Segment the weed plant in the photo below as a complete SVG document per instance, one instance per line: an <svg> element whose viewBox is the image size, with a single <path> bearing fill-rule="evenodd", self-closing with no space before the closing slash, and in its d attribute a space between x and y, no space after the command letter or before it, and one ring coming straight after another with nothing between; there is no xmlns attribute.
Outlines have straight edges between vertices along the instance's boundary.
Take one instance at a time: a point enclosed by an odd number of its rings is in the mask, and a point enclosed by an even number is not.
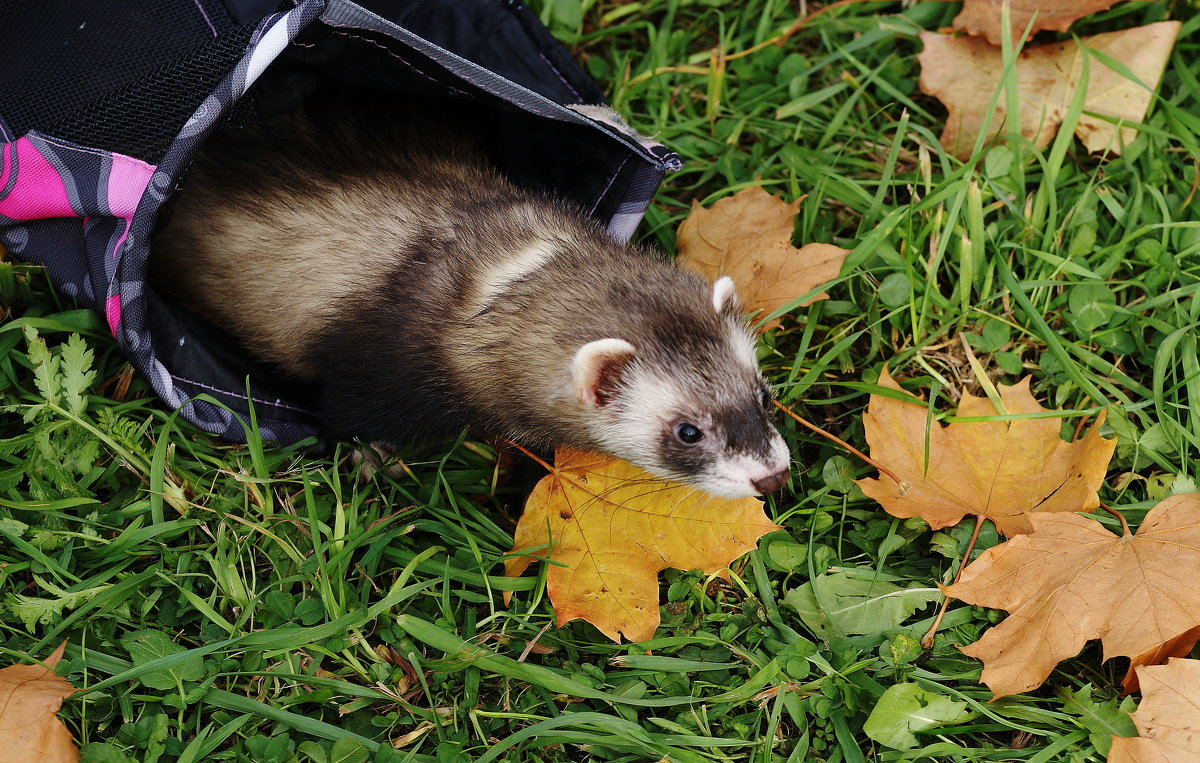
<svg viewBox="0 0 1200 763"><path fill-rule="evenodd" d="M325 459L261 441L248 421L248 446L216 440L165 411L120 355L99 319L56 295L39 268L7 261L0 265L0 645L9 662L70 642L59 671L82 690L62 710L88 761L703 761L1094 761L1103 759L1109 732L1132 733L1117 690L1125 666L1089 647L1034 692L990 703L976 663L957 652L1002 616L979 608L952 606L932 651L918 645L935 609L927 605L881 633L842 634L818 613L800 616L794 592L823 573L854 571L923 590L953 577L971 527L932 533L922 521L891 519L849 481L873 471L837 448L784 421L795 459L794 478L767 508L780 526L724 580L682 571L663 575L663 624L651 642L617 645L579 621L558 629L540 577L501 575L520 503L506 455L469 440L409 457L404 475L359 485L344 446ZM633 125L679 151L685 168L667 178L639 234L667 251L688 208L756 184L789 199L805 195L794 240L831 242L853 250L828 299L797 309L761 341L761 359L783 402L861 448L863 407L884 364L944 415L975 376L964 342L989 378L1007 385L1028 374L1043 404L1066 409L1065 433L1106 406L1119 451L1101 498L1136 522L1158 498L1194 489L1200 445L1200 198L1200 44L1197 6L1184 2L1127 2L1076 25L1080 36L1175 17L1185 25L1147 120L1121 157L1093 158L1065 131L1044 151L1014 136L959 163L938 146L944 109L918 91L918 31L947 26L959 6L939 2L847 4L817 15L780 45L773 42L795 19L795 3L778 0L543 0L534 9L582 61ZM862 727L887 687L907 681L967 704L972 719L918 735L917 747L901 752L875 744ZM985 530L980 549L999 542Z"/></svg>

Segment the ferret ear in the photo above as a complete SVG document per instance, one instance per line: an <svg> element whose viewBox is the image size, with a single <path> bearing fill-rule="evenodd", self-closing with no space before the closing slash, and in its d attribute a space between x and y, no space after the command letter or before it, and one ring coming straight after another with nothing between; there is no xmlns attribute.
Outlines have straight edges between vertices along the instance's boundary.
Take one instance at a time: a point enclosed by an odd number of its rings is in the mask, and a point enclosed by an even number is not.
<svg viewBox="0 0 1200 763"><path fill-rule="evenodd" d="M602 407L608 404L615 396L623 371L636 352L635 348L627 341L615 338L606 338L589 342L578 349L572 363L572 373L577 394L583 403L591 407Z"/></svg>
<svg viewBox="0 0 1200 763"><path fill-rule="evenodd" d="M733 280L728 276L722 276L712 285L712 302L714 310L719 314L725 312L740 312L740 305L736 294Z"/></svg>

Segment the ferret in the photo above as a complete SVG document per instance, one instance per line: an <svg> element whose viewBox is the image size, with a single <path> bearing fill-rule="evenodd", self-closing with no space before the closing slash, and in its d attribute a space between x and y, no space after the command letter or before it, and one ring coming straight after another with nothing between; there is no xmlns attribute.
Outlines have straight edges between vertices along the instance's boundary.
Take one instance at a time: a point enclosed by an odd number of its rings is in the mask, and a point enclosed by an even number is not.
<svg viewBox="0 0 1200 763"><path fill-rule="evenodd" d="M659 476L731 498L774 492L789 478L789 451L772 422L773 396L757 366L754 342L729 277L712 284L638 247L615 242L596 221L561 200L515 186L498 172L455 121L427 103L390 109L341 100L308 107L211 140L184 179L171 219L151 244L151 278L157 289L235 337L251 354L312 387L323 428L331 435L394 447L454 438L468 427L474 437L501 437L538 448L564 445L612 454Z"/></svg>

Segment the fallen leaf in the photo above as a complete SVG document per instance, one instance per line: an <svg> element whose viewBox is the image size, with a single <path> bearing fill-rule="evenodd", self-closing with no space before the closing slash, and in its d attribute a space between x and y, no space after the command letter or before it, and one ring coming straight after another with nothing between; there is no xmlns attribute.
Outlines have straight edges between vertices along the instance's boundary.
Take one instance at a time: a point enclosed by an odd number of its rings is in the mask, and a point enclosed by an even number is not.
<svg viewBox="0 0 1200 763"><path fill-rule="evenodd" d="M1137 667L1137 673L1142 689L1143 699L1133 716L1140 737L1114 737L1108 758L1109 763L1171 763L1200 760L1200 661L1187 659L1172 658L1167 665Z"/></svg>
<svg viewBox="0 0 1200 763"><path fill-rule="evenodd" d="M1122 691L1128 694L1139 690L1140 686L1136 670L1140 666L1160 665L1167 662L1171 658L1178 658L1187 657L1200 639L1200 626L1197 626L1139 655L1132 657L1128 668L1122 682Z"/></svg>
<svg viewBox="0 0 1200 763"><path fill-rule="evenodd" d="M677 232L677 260L679 264L713 281L722 276L730 276L737 286L740 301L748 312L761 311L761 317L789 304L802 295L837 276L849 251L829 244L811 243L798 249L791 244L795 217L801 200L787 203L758 187L751 187L719 200L707 209L694 202L691 211ZM823 292L800 304L804 305L829 296ZM779 325L776 319L767 326Z"/></svg>
<svg viewBox="0 0 1200 763"><path fill-rule="evenodd" d="M963 723L977 715L966 702L952 699L914 683L901 683L889 687L879 699L863 726L863 732L871 739L893 749L904 750L917 746L918 741L913 732L924 731L950 724Z"/></svg>
<svg viewBox="0 0 1200 763"><path fill-rule="evenodd" d="M912 402L872 394L863 423L872 458L893 471L901 480L900 484L885 476L855 480L864 492L897 518L922 517L934 530L956 524L968 513L992 519L998 531L1007 536L1030 532L1029 513L1089 511L1099 506L1097 488L1102 485L1116 442L1098 436L1104 415L1074 443L1067 443L1059 437L1060 418L1035 418L980 422L959 422L944 426L929 419L926 403L904 393ZM1000 396L1009 414L1047 413L1032 397L1027 377L1014 386L999 386ZM976 397L964 391L957 417L996 416L996 411L989 399ZM885 370L878 381L881 386L901 390Z"/></svg>
<svg viewBox="0 0 1200 763"><path fill-rule="evenodd" d="M1014 43L1018 41L1032 20L1033 25L1029 33L1030 37L1043 30L1064 32L1078 19L1105 10L1115 4L1118 0L1007 0L1010 7L1011 33ZM963 7L952 23L952 29L974 35L984 35L992 45L1001 46L1003 35L1001 16L1002 0L964 0Z"/></svg>
<svg viewBox="0 0 1200 763"><path fill-rule="evenodd" d="M626 462L592 453L560 448L553 471L534 487L517 527L512 554L529 553L505 560L506 575L520 575L536 557L548 559L547 590L561 625L578 617L589 621L612 640L642 641L652 637L660 619L657 573L668 567L714 573L726 568L737 557L754 548L759 536L779 528L762 513L763 502L755 498L725 499L657 478ZM533 551L549 544L548 551Z"/></svg>
<svg viewBox="0 0 1200 763"><path fill-rule="evenodd" d="M37 761L41 763L60 763L66 761L78 761L81 757L73 742L71 733L56 715L64 699L78 690L51 669L61 658L65 648L65 642L40 664L16 664L0 669L0 741L3 745L4 759L16 761Z"/></svg>
<svg viewBox="0 0 1200 763"><path fill-rule="evenodd" d="M1200 567L1200 492L1168 498L1149 511L1135 535L1117 536L1092 519L1069 513L1029 515L1035 531L989 549L965 569L959 581L944 589L947 595L965 602L1009 611L1010 616L961 651L985 662L981 680L999 697L1033 689L1041 684L1059 661L1075 656L1089 639L1101 638L1105 658L1138 656L1200 625L1200 584L1193 572Z"/></svg>
<svg viewBox="0 0 1200 763"><path fill-rule="evenodd" d="M1130 123L1142 122L1181 26L1179 21L1167 21L1065 42L1027 48L1019 54L1016 67L1021 135L1040 148L1049 145L1064 119L1073 96L1082 79L1085 54L1079 44L1110 57L1135 74L1138 83L1107 67L1097 56L1090 56L1083 110ZM949 111L940 143L960 160L968 159L979 134L984 131L989 138L1003 130L1007 103L1002 93L990 115L986 109L999 85L1004 68L1000 49L977 37L952 37L922 31L923 51L919 54L921 91L939 98ZM1090 152L1107 150L1118 153L1137 136L1131 127L1119 128L1105 119L1082 114L1074 131Z"/></svg>
<svg viewBox="0 0 1200 763"><path fill-rule="evenodd" d="M433 723L429 721L423 721L414 729L400 736L390 740L391 747L396 750L402 749L422 737L435 727Z"/></svg>

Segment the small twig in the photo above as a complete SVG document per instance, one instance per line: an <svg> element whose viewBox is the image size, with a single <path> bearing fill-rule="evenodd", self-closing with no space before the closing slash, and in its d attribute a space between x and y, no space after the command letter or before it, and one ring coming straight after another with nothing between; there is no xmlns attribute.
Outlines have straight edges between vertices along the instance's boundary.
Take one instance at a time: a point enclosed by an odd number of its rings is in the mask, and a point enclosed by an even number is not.
<svg viewBox="0 0 1200 763"><path fill-rule="evenodd" d="M526 646L518 658L516 662L524 662L530 653L534 648L540 639L552 625L552 622L547 622L539 632L534 637L534 638L528 641Z"/></svg>
<svg viewBox="0 0 1200 763"><path fill-rule="evenodd" d="M973 550L985 518L981 515L977 515L974 529L956 575L951 584L957 583L961 577ZM922 648L927 650L933 647L935 635L948 608L950 598L946 596L939 611L933 623L929 629L922 637L921 642Z"/></svg>
<svg viewBox="0 0 1200 763"><path fill-rule="evenodd" d="M899 485L903 482L896 474L889 469L839 438L801 417L784 404L776 400L774 402L775 406L784 412L800 424L840 446L875 468L882 474L886 475Z"/></svg>
<svg viewBox="0 0 1200 763"><path fill-rule="evenodd" d="M1124 537L1130 537L1131 533L1127 522L1123 515L1106 504L1100 503L1099 507L1116 517L1120 522L1122 529L1122 533Z"/></svg>

